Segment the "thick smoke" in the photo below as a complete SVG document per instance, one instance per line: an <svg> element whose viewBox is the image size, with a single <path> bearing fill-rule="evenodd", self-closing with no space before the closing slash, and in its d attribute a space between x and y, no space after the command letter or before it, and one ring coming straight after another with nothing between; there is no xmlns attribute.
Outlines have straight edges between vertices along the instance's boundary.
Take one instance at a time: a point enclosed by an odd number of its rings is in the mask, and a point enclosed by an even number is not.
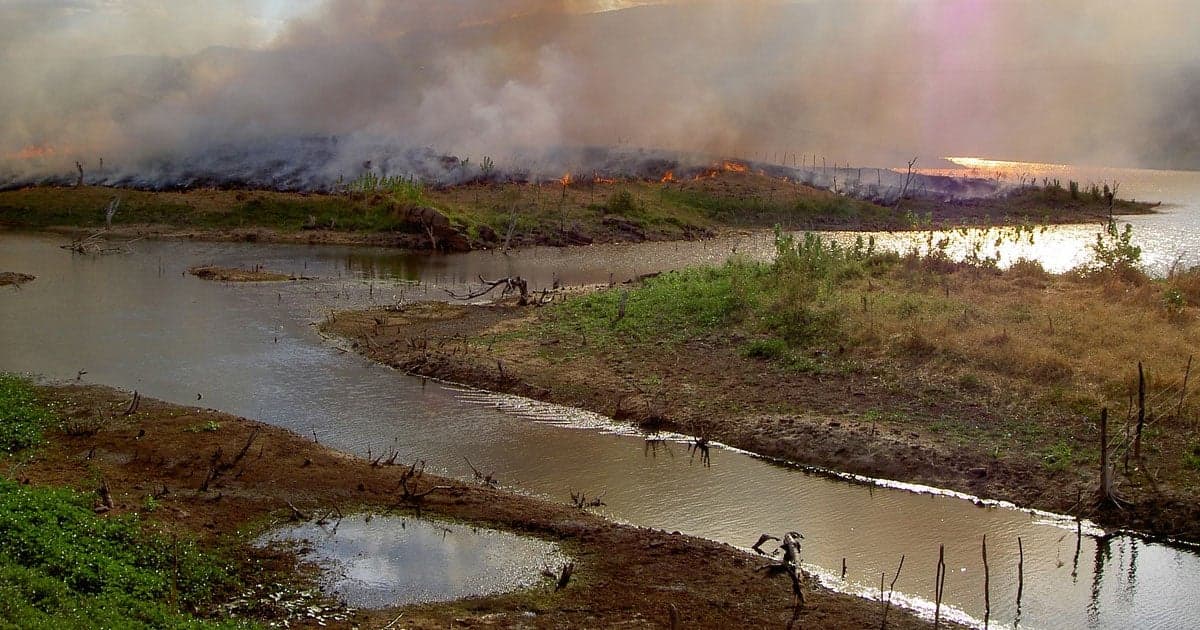
<svg viewBox="0 0 1200 630"><path fill-rule="evenodd" d="M672 153L637 153L640 147L689 155L726 155L789 164L797 160L897 165L918 154L927 166L941 155L980 155L1007 159L1200 168L1195 146L1200 130L1195 111L1200 2L1137 3L1078 0L1050 3L996 0L907 2L645 2L610 0L326 0L278 28L261 16L247 21L247 2L153 3L146 0L11 0L0 6L0 71L8 84L0 96L0 185L72 177L78 159L90 180L144 186L235 182L316 189L365 169L454 180L467 169L445 168L441 155L492 159L504 169L537 177L593 168L587 147L614 147L629 159L656 160ZM122 20L88 20L100 10L120 12Z"/></svg>

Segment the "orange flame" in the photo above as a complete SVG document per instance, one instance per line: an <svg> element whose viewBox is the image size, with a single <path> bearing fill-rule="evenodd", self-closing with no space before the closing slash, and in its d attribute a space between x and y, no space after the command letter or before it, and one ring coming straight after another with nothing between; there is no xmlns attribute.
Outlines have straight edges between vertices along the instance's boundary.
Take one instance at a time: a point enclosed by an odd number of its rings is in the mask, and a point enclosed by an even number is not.
<svg viewBox="0 0 1200 630"><path fill-rule="evenodd" d="M10 159L25 160L48 158L53 157L57 152L51 145L27 145L17 152L9 155Z"/></svg>
<svg viewBox="0 0 1200 630"><path fill-rule="evenodd" d="M745 172L749 169L745 164L729 161L725 161L723 164L723 170L730 172Z"/></svg>
<svg viewBox="0 0 1200 630"><path fill-rule="evenodd" d="M571 185L573 179L571 173L567 172L563 177L558 180L559 183L565 187Z"/></svg>
<svg viewBox="0 0 1200 630"><path fill-rule="evenodd" d="M593 183L608 184L613 184L617 180L610 178L599 177L598 175L593 177Z"/></svg>
<svg viewBox="0 0 1200 630"><path fill-rule="evenodd" d="M667 171L665 175L661 178L660 183L667 183L676 181L673 171Z"/></svg>

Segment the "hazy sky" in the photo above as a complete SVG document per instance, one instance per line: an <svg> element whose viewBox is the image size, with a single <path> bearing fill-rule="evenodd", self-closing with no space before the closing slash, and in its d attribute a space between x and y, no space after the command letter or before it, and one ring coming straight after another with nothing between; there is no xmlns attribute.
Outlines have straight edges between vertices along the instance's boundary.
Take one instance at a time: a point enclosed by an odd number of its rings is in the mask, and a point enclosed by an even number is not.
<svg viewBox="0 0 1200 630"><path fill-rule="evenodd" d="M647 2L624 0L64 0L0 0L0 73L8 84L0 96L0 166L28 170L39 166L27 156L54 154L57 169L69 155L185 156L211 143L296 135L383 138L470 155L504 154L518 147L618 143L734 154L819 153L837 161L895 164L905 155L980 155L1008 159L1200 168L1200 2L1189 0L1118 1L1114 0L812 0L797 2L742 0Z"/></svg>

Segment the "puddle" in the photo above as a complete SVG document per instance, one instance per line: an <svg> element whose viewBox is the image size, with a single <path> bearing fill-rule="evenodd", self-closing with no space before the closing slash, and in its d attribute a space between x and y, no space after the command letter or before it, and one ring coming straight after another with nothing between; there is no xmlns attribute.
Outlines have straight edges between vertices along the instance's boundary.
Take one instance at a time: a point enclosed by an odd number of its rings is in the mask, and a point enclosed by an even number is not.
<svg viewBox="0 0 1200 630"><path fill-rule="evenodd" d="M557 572L568 561L555 544L499 531L427 519L359 514L322 525L311 522L277 529L260 537L256 543L293 542L302 545L304 559L325 567L321 586L326 593L355 608L380 608L419 603L450 601L463 598L504 593L538 584L544 580L541 574L544 568Z"/></svg>

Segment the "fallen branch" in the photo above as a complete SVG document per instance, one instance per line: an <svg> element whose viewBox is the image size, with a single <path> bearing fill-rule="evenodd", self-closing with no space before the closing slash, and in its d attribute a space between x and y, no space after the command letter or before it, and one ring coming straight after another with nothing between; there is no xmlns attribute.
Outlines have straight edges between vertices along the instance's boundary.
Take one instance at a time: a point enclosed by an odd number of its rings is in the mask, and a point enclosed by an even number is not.
<svg viewBox="0 0 1200 630"><path fill-rule="evenodd" d="M469 300L478 298L488 294L499 287L503 287L500 297L505 297L515 292L519 295L519 304L523 306L528 304L528 282L519 276L511 276L492 281L486 280L481 275L477 278L484 286L480 289L463 294L456 293L449 289L443 289L450 297L460 300Z"/></svg>

